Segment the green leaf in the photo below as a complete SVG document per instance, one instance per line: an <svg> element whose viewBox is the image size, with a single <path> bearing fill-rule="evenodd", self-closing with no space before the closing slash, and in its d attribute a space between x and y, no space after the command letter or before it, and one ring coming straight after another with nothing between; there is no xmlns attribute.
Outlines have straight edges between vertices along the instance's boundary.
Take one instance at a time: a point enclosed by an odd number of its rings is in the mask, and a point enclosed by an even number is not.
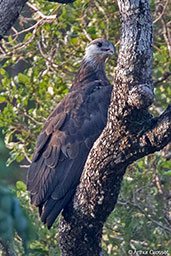
<svg viewBox="0 0 171 256"><path fill-rule="evenodd" d="M1 68L0 69L0 74L4 76L6 73L5 69Z"/></svg>
<svg viewBox="0 0 171 256"><path fill-rule="evenodd" d="M21 191L25 192L26 190L26 184L25 183L21 181L17 181L16 184L16 188Z"/></svg>
<svg viewBox="0 0 171 256"><path fill-rule="evenodd" d="M20 81L24 83L30 82L29 77L24 74L20 73L18 75L19 82Z"/></svg>
<svg viewBox="0 0 171 256"><path fill-rule="evenodd" d="M0 95L0 103L6 102L6 97Z"/></svg>
<svg viewBox="0 0 171 256"><path fill-rule="evenodd" d="M163 175L168 176L170 176L171 174L171 170L169 170L165 172L164 171Z"/></svg>

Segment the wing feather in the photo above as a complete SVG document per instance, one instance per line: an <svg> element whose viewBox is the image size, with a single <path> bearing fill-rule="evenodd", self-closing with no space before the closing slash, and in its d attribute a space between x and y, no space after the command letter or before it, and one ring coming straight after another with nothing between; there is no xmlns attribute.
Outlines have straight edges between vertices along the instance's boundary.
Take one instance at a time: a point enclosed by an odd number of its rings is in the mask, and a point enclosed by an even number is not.
<svg viewBox="0 0 171 256"><path fill-rule="evenodd" d="M95 83L92 83L88 85L82 85L79 92L76 90L70 92L61 102L49 117L41 133L40 133L31 165L28 171L27 187L31 194L31 202L37 206L39 206L39 211L43 222L47 223L50 228L59 213L69 202L79 182L82 171L89 152L94 142L98 137L105 126L107 119L107 112L110 100L110 96L112 88L111 84L103 86L100 81L99 84ZM98 90L93 89L98 85Z"/></svg>
<svg viewBox="0 0 171 256"><path fill-rule="evenodd" d="M56 201L56 200L51 199L47 201L46 202L44 208L46 211L43 210L41 215L41 219L43 223L47 223L48 228L50 228L58 215L59 215L60 211L61 208L62 210L71 198L73 195L75 191L75 188L73 188L66 194L65 198L63 198L59 200Z"/></svg>

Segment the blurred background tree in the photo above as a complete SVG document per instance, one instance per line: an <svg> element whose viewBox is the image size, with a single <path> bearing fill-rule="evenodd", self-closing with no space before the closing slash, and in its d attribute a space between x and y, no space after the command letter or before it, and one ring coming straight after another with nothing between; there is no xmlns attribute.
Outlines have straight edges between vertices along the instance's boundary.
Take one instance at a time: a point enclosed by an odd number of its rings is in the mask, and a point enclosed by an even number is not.
<svg viewBox="0 0 171 256"><path fill-rule="evenodd" d="M0 180L1 184L0 191L1 196L0 203L0 254L5 255L52 255L60 255L57 239L58 219L50 231L39 221L37 211L29 203L29 198L25 184L26 171L31 159L37 137L47 117L63 97L67 94L72 82L74 75L78 69L87 43L96 38L105 37L115 44L118 50L119 46L120 28L119 14L117 4L110 0L101 1L95 0L78 0L69 6L56 3L50 3L43 0L32 0L27 3L15 25L1 41L0 50L0 135ZM171 172L171 148L169 144L165 149L158 153L145 157L129 167L125 176L116 208L108 219L104 228L103 241L104 250L110 255L119 255L128 256L128 249L141 250L168 251L169 256L169 246L171 227L171 216L169 216L169 200L171 195L169 191L169 183ZM154 22L154 51L153 74L155 89L155 100L150 112L154 115L159 115L166 107L170 101L171 95L170 79L171 75L171 50L170 45L171 41L169 30L171 24L169 20L169 2L162 0L158 1L150 0ZM5 226L7 230L11 230L7 237L3 236L3 223L5 219L3 214L6 209L4 197L9 199L8 218ZM115 72L116 58L108 60L107 73L111 82ZM18 228L16 218L22 218L26 225ZM16 216L14 212L15 206L20 214ZM10 187L4 189L4 183ZM23 234L28 234L25 238Z"/></svg>

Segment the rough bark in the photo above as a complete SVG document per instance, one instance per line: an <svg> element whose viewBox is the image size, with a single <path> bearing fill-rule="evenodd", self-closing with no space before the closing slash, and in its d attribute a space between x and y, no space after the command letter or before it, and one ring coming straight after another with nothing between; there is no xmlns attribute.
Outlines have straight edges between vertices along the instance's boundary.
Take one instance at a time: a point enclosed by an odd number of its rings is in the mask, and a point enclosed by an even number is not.
<svg viewBox="0 0 171 256"><path fill-rule="evenodd" d="M14 24L22 10L27 0L1 0L0 3L0 41L5 34L11 27ZM75 1L76 0L47 0L51 2L66 3L71 3Z"/></svg>
<svg viewBox="0 0 171 256"><path fill-rule="evenodd" d="M121 16L122 26L120 46L113 91L111 99L111 103L108 114L108 122L106 127L94 145L89 155L78 187L76 193L72 202L63 213L60 223L59 234L59 241L63 256L96 256L103 255L101 245L102 228L104 223L116 204L123 176L128 165L140 158L161 149L171 141L171 105L160 117L153 119L147 110L153 99L153 87L151 74L152 58L152 23L149 4L149 0L119 0L118 3Z"/></svg>
<svg viewBox="0 0 171 256"><path fill-rule="evenodd" d="M2 38L5 33L9 30L14 23L18 17L22 9L27 1L28 0L1 0L0 3L0 39Z"/></svg>

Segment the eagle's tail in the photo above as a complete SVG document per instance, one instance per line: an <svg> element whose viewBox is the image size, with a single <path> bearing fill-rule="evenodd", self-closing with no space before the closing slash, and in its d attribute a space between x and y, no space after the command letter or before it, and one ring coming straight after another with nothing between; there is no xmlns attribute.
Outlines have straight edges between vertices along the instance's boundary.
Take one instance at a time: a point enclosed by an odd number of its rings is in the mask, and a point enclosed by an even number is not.
<svg viewBox="0 0 171 256"><path fill-rule="evenodd" d="M47 224L48 229L50 229L55 220L61 211L61 210L65 208L68 203L71 199L75 191L75 187L74 189L69 191L62 199L56 200L55 200L51 198L47 200L43 206L43 208L41 204L39 207L39 211L41 219L41 221L45 224Z"/></svg>

